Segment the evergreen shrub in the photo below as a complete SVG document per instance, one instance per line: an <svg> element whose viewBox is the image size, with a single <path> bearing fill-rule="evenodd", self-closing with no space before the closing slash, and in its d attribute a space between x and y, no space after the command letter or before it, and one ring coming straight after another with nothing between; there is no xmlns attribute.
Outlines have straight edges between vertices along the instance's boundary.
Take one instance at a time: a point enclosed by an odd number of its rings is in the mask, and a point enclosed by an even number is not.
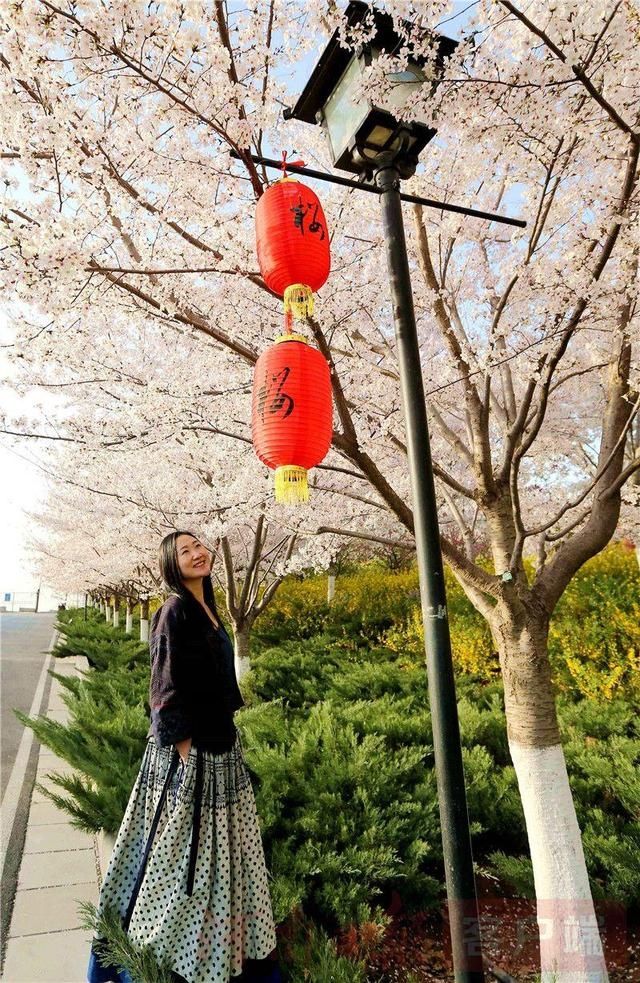
<svg viewBox="0 0 640 983"><path fill-rule="evenodd" d="M69 722L63 724L44 715L31 717L16 708L13 712L22 723L32 729L37 739L74 767L79 774L49 776L68 796L63 796L38 783L36 787L60 808L68 813L73 826L91 834L101 829L114 835L119 828L144 751L148 722L149 650L127 637L111 639L104 650L99 647L94 625L84 621L81 610L65 630L69 632L65 649L70 647L72 654L83 654L90 649L96 657L96 668L72 677L48 670L62 687L62 698L69 711Z"/></svg>

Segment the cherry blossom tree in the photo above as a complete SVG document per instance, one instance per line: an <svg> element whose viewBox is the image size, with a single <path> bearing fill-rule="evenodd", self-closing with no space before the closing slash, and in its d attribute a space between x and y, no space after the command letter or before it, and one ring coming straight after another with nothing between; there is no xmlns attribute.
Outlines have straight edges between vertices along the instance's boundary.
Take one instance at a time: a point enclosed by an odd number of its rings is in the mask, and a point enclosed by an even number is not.
<svg viewBox="0 0 640 983"><path fill-rule="evenodd" d="M176 468L194 468L203 488L165 508L213 510L208 491L220 488L227 508L265 506L265 523L300 537L290 563L326 565L325 536L411 541L413 522L393 337L376 198L328 186L321 191L332 236L333 273L305 330L330 363L335 412L332 450L314 475L312 507L291 517L267 500L267 477L251 459L249 394L252 366L279 329L280 305L263 283L254 254L253 211L268 179L244 148L262 153L283 143L323 169L328 167L320 130L281 120L317 47L337 27L352 44L366 37L370 22L348 33L335 2L163 3L27 0L3 7L2 75L4 279L18 324L11 352L25 366L23 384L68 388L76 407L58 418L59 434L97 468L101 487L116 456L130 451L141 485L152 454L173 478ZM439 130L407 191L521 213L529 223L523 232L416 208L407 212L421 353L443 522L442 553L471 601L489 623L502 665L509 743L525 811L541 918L571 915L580 927L573 980L607 979L602 957L589 967L591 896L559 735L547 648L548 621L573 574L612 538L619 520L623 491L640 467L634 427L638 417L638 202L640 17L631 0L605 0L599 5L534 0L523 9L509 0L471 4L460 24L461 42L434 94L429 85L414 97L410 112ZM391 13L407 46L371 66L365 84L382 102L389 97L391 68L401 67L411 51L434 58L428 31L452 29L450 3L391 0L379 5ZM131 557L113 558L107 578L131 577ZM562 953L543 945L543 978L549 980ZM27 421L5 421L5 432L28 434ZM130 494L134 483L122 474L113 487ZM485 543L494 569L476 561Z"/></svg>
<svg viewBox="0 0 640 983"><path fill-rule="evenodd" d="M304 547L292 556L302 522L307 523L306 512L294 507L273 509L272 479L253 452L250 438L233 439L204 419L190 392L176 407L172 403L176 380L169 378L158 403L151 371L145 373L141 355L140 373L149 384L121 380L118 390L102 385L88 397L79 390L75 416L64 423L65 431L47 434L37 420L22 420L23 440L50 445L39 466L51 484L47 510L31 518L44 529L44 535L30 537L32 550L47 560L38 572L50 582L71 581L85 589L98 582L117 612L120 600L163 592L157 571L157 548L162 535L174 528L194 529L215 554L213 577L224 590L234 633L239 678L249 666L249 641L252 625L272 599L284 576L307 563ZM341 550L341 536L323 536L326 564ZM312 478L316 521L323 516L321 483ZM349 521L357 523L362 506L356 497ZM148 616L143 612L140 637L147 639ZM185 358L185 368L193 377L192 362ZM326 512L329 519L335 518L335 511ZM329 463L319 469L331 470Z"/></svg>

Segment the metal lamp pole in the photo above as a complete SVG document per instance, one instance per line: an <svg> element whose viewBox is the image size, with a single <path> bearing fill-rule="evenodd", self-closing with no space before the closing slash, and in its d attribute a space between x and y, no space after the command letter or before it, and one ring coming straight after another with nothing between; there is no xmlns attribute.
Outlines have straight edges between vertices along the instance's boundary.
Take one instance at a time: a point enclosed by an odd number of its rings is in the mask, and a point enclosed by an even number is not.
<svg viewBox="0 0 640 983"><path fill-rule="evenodd" d="M381 207L391 291L412 492L415 537L419 575L435 765L438 793L455 983L481 983L484 979L480 942L478 912L464 778L436 500L426 408L400 194L400 178L409 176L415 167L392 154L376 162L375 181L381 192Z"/></svg>
<svg viewBox="0 0 640 983"><path fill-rule="evenodd" d="M373 161L354 151L354 158L375 180L375 184L364 184L294 164L286 166L289 171L380 196L399 363L401 396L406 429L424 634L436 777L437 782L455 983L485 983L477 901L468 818L440 538L425 399L401 204L403 200L517 227L526 227L525 220L400 193L400 181L413 175L418 160L406 152L407 132L397 152L381 151ZM250 159L269 168L281 169L282 162L245 152ZM241 160L240 154L231 150L231 156Z"/></svg>

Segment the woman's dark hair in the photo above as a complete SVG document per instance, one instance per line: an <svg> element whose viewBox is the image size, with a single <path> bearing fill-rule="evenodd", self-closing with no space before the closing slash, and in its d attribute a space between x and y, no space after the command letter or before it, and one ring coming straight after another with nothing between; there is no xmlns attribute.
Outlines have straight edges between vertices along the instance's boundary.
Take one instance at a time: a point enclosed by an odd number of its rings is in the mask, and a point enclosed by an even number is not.
<svg viewBox="0 0 640 983"><path fill-rule="evenodd" d="M183 584L178 562L177 549L177 538L182 535L187 535L201 542L200 538L190 531L182 530L176 530L163 538L159 550L159 566L162 579L169 591L187 600L188 589ZM210 575L205 575L203 579L203 594L205 602L216 618L220 621L215 602L213 587Z"/></svg>

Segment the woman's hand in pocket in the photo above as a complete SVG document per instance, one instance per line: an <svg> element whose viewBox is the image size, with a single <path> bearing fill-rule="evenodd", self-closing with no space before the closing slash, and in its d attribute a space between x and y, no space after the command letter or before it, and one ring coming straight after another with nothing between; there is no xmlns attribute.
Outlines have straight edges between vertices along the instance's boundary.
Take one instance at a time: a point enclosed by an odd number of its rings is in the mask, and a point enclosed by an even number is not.
<svg viewBox="0 0 640 983"><path fill-rule="evenodd" d="M186 765L192 744L192 738L188 738L178 743L177 742L175 746L178 751L183 762Z"/></svg>

